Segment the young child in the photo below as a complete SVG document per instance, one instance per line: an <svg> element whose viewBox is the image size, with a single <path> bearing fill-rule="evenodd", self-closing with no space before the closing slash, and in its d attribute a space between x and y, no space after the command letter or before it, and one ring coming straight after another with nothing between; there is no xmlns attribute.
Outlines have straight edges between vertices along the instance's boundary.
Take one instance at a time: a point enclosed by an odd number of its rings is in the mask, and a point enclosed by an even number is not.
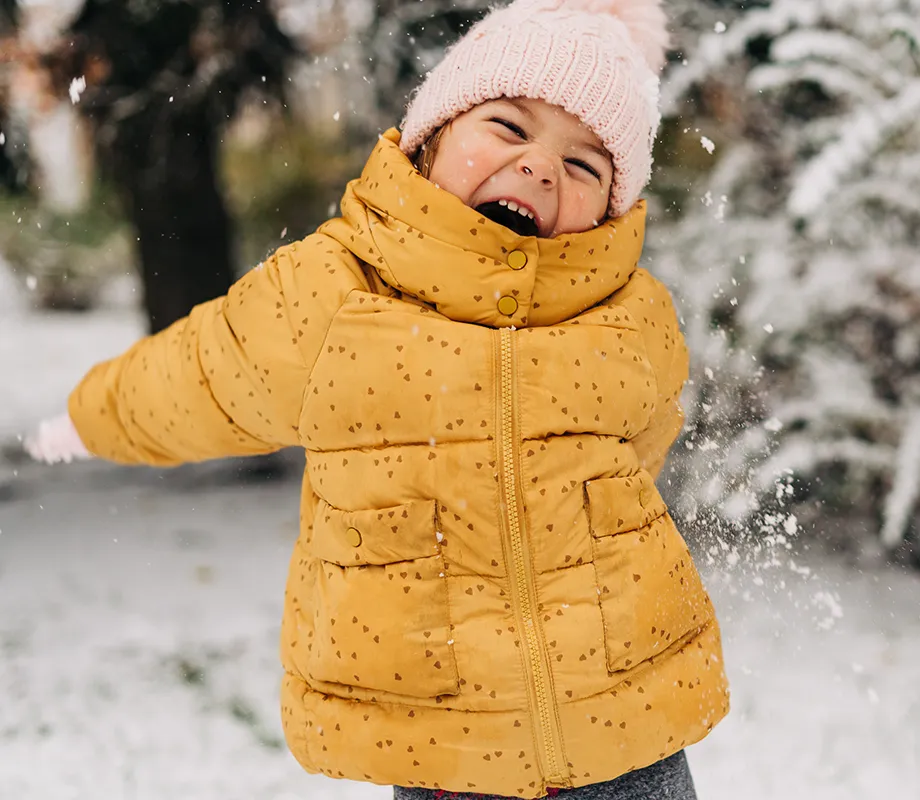
<svg viewBox="0 0 920 800"><path fill-rule="evenodd" d="M68 418L43 427L29 449L48 461L91 454L122 463L164 465L299 446L307 451L300 534L291 559L281 634L283 727L292 752L308 772L396 786L396 798L449 793L537 798L566 789L582 798L694 798L683 748L704 738L730 707L718 626L709 596L653 482L683 422L678 398L687 375L687 355L667 289L639 266L646 207L637 197L648 180L657 121L657 88L667 37L658 0L518 0L475 25L425 81L410 104L402 129L385 132L342 201L342 214L302 241L281 248L222 297L196 307L187 318L93 369L70 396Z"/></svg>

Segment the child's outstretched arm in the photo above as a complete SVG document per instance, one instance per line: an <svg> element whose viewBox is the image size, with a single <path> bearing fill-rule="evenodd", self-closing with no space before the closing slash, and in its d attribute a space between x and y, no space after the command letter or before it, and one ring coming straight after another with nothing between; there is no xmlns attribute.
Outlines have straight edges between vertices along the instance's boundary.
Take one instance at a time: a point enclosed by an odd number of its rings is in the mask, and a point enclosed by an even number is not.
<svg viewBox="0 0 920 800"><path fill-rule="evenodd" d="M680 403L680 395L688 377L689 357L670 294L664 285L644 270L638 270L634 277L618 295L617 302L626 307L641 328L647 352L657 380L657 399L655 408L648 426L631 440L642 466L655 478L659 475L671 447L682 429L684 416Z"/></svg>
<svg viewBox="0 0 920 800"><path fill-rule="evenodd" d="M71 394L67 408L80 439L91 454L121 463L165 466L220 457L266 453L299 443L298 424L307 377L334 315L350 290L363 286L363 275L353 259L330 255L335 244L325 237L316 235L284 247L233 285L227 295L196 306L189 315L158 334L140 340L123 355L95 366Z"/></svg>

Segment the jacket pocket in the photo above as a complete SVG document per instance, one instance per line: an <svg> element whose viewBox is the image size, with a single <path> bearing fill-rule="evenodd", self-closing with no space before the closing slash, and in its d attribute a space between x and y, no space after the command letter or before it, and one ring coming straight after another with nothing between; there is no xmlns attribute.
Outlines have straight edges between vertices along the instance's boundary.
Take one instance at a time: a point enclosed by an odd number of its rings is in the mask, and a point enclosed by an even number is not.
<svg viewBox="0 0 920 800"><path fill-rule="evenodd" d="M663 651L676 641L707 623L714 615L712 604L699 576L687 546L667 512L667 508L648 472L642 469L634 476L599 479L587 482L585 494L592 539L599 603L604 626L607 667L609 672L630 669Z"/></svg>
<svg viewBox="0 0 920 800"><path fill-rule="evenodd" d="M315 516L311 550L318 561L315 588L314 636L308 671L314 680L425 698L459 694L459 678L452 644L447 585L437 537L436 501L431 499L379 510L342 511L322 502Z"/></svg>

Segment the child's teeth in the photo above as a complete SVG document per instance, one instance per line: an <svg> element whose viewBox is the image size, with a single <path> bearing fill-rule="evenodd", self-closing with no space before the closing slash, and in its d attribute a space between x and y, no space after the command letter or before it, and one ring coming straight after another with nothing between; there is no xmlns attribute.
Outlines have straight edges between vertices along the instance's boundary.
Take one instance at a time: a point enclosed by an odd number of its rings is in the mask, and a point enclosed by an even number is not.
<svg viewBox="0 0 920 800"><path fill-rule="evenodd" d="M508 206L508 201L503 199L501 200L498 201L498 202L500 206Z"/></svg>
<svg viewBox="0 0 920 800"><path fill-rule="evenodd" d="M523 216L530 216L530 212L525 208L522 207L518 209L518 213Z"/></svg>
<svg viewBox="0 0 920 800"><path fill-rule="evenodd" d="M511 201L508 201L507 206L512 212L514 212L518 211L518 206L515 202Z"/></svg>

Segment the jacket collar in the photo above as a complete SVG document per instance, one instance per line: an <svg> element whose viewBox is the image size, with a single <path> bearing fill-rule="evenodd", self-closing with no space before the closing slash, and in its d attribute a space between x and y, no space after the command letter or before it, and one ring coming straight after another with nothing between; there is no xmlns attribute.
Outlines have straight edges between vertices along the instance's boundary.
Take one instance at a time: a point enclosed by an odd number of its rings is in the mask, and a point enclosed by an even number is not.
<svg viewBox="0 0 920 800"><path fill-rule="evenodd" d="M398 146L400 134L393 128L381 136L360 177L349 183L342 201L342 217L328 221L319 229L376 270L387 285L433 306L450 319L495 327L551 325L571 318L622 287L636 269L643 245L646 210L645 201L639 201L628 213L587 232L548 239L521 236L485 218L451 194L424 179Z"/></svg>

